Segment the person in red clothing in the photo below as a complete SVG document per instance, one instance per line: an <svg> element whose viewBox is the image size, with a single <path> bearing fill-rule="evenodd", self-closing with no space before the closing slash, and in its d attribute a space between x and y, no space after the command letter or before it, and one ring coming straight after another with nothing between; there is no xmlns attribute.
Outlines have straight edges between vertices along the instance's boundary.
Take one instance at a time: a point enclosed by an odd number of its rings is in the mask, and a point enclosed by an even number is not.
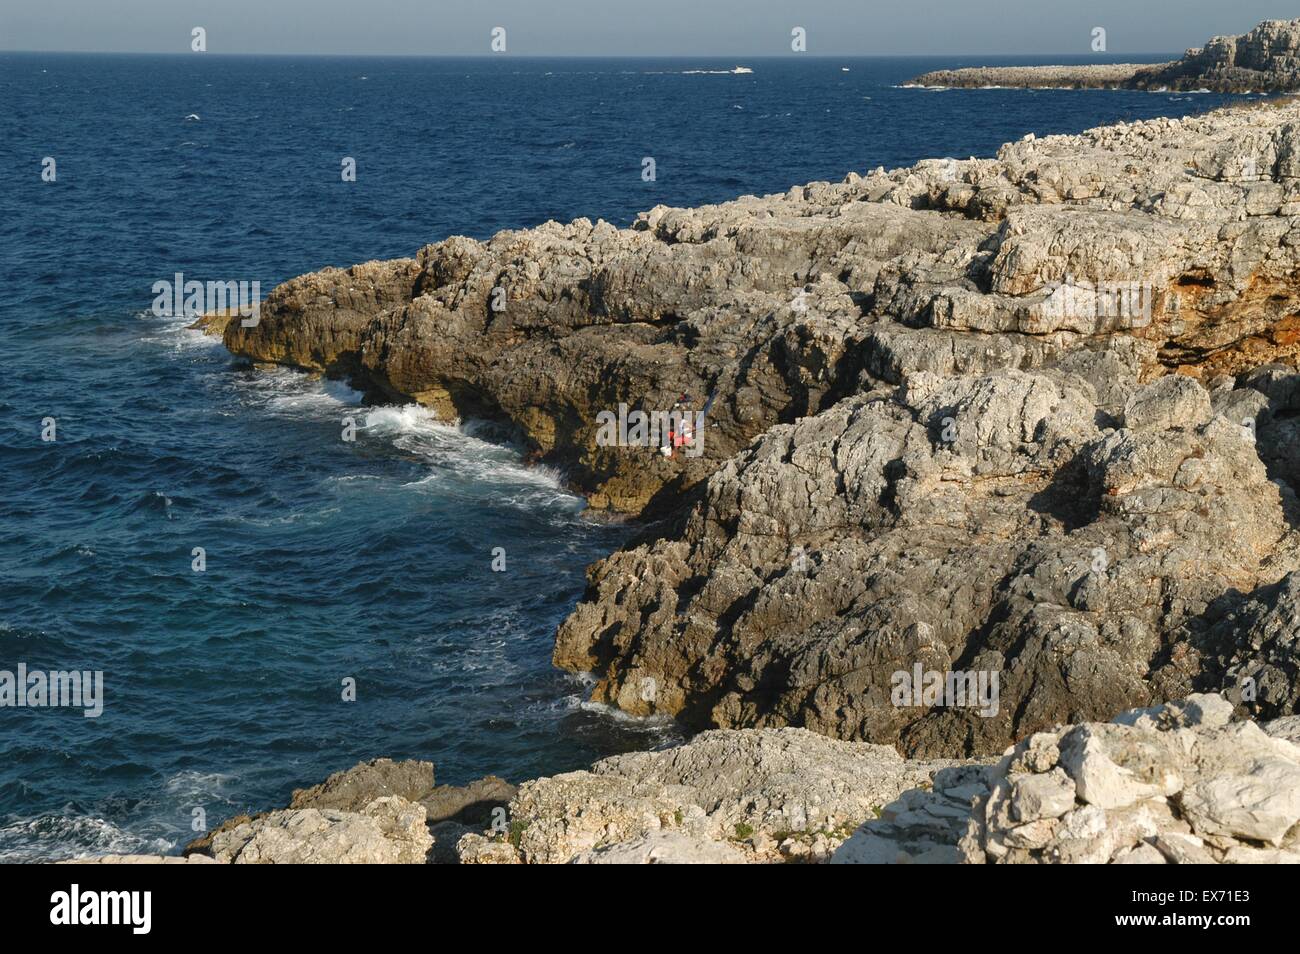
<svg viewBox="0 0 1300 954"><path fill-rule="evenodd" d="M693 412L688 409L689 396L685 393L678 399L669 415L670 425L666 440L659 450L670 459L680 447L688 457L699 457L703 452L703 445L705 418L716 400L716 390L709 398L700 411Z"/></svg>
<svg viewBox="0 0 1300 954"><path fill-rule="evenodd" d="M685 409L688 396L683 393L673 407L670 417L670 427L667 437L667 442L660 450L666 456L671 458L677 448L689 448L694 443L694 429L690 421L690 414Z"/></svg>

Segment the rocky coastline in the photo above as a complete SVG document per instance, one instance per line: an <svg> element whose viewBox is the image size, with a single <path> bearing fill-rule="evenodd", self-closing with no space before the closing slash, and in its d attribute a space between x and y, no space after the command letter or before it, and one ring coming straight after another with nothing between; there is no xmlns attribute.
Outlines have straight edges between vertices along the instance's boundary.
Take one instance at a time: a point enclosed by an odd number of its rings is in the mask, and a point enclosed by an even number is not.
<svg viewBox="0 0 1300 954"><path fill-rule="evenodd" d="M88 863L681 864L827 863L838 864L1265 864L1300 862L1300 716L1267 722L1233 721L1233 705L1217 695L1203 695L1167 705L1125 712L1110 722L1063 726L1029 736L997 759L906 761L891 747L833 740L804 729L711 730L676 748L607 758L586 770L510 785L490 777L463 788L435 786L433 764L377 759L336 774L317 787L296 791L288 808L233 818L186 848L183 857L109 856Z"/></svg>
<svg viewBox="0 0 1300 954"><path fill-rule="evenodd" d="M1288 93L1300 91L1300 20L1267 20L1241 36L1220 36L1210 39L1204 47L1190 49L1180 60L1157 64L1120 64L1028 67L982 67L928 72L912 80L910 85L934 88L1026 88L1172 90L1229 93Z"/></svg>
<svg viewBox="0 0 1300 954"><path fill-rule="evenodd" d="M298 860L514 862L721 861L1295 861L1300 855L1297 620L1300 616L1300 283L1300 105L1283 101L1007 143L993 159L937 160L694 209L652 208L629 230L586 220L429 244L413 258L320 271L283 283L263 302L259 323L209 322L235 356L344 377L379 400L420 402L446 417L483 417L509 425L534 459L560 468L595 507L641 520L639 537L589 570L587 592L556 635L555 664L597 676L593 697L637 715L666 714L703 733L678 749L609 758L587 772L438 793L429 763L367 763L296 796L288 809L229 821L187 853L232 862ZM707 408L694 455L601 441L600 415L622 404L648 412ZM899 704L896 675L912 671L998 674L993 711L929 699Z"/></svg>

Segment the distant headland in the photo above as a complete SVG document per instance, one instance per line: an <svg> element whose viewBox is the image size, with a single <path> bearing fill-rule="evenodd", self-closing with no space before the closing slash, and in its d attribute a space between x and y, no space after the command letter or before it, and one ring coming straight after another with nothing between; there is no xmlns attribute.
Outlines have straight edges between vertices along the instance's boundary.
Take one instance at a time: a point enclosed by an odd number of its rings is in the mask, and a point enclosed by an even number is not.
<svg viewBox="0 0 1300 954"><path fill-rule="evenodd" d="M1122 64L1055 66L987 67L933 71L914 78L909 85L932 87L978 88L997 87L1087 89L1131 89L1197 91L1228 93L1276 93L1300 91L1300 19L1264 21L1247 33L1237 36L1220 36L1210 39L1203 47L1190 49L1181 59L1161 64Z"/></svg>

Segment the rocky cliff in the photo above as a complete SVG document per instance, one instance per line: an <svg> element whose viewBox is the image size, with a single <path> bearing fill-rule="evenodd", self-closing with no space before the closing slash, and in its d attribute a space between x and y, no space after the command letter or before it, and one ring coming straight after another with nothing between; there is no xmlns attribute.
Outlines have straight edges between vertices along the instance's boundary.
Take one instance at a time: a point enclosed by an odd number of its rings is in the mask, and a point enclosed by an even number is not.
<svg viewBox="0 0 1300 954"><path fill-rule="evenodd" d="M1300 90L1300 20L1266 20L1244 35L1212 37L1204 47L1191 49L1179 60L1156 65L1118 64L1109 65L975 68L929 72L911 81L914 85L975 88L999 86L1037 88L1082 88L1204 90L1226 93L1289 92Z"/></svg>
<svg viewBox="0 0 1300 954"><path fill-rule="evenodd" d="M1233 704L1218 696L1201 694L1170 705L1129 711L1110 722L1056 727L1023 739L996 760L912 761L886 746L831 740L803 729L713 730L671 749L612 757L581 771L527 781L516 788L491 777L463 788L434 787L432 764L378 759L334 775L321 785L295 792L289 808L233 818L187 848L185 857L111 856L95 862L349 863L584 864L657 863L1005 863L1241 864L1300 863L1300 717L1261 723L1232 720Z"/></svg>
<svg viewBox="0 0 1300 954"><path fill-rule="evenodd" d="M1296 709L1297 518L1300 315L1300 104L1268 104L1180 120L1156 120L1008 144L992 160L937 161L696 209L653 208L627 230L583 220L500 234L483 243L455 236L409 258L305 275L274 290L254 328L230 323L224 341L236 355L348 375L377 396L424 402L446 415L481 415L513 424L536 458L560 466L596 506L664 519L590 571L587 594L556 636L555 663L598 675L594 696L637 714L671 713L696 728L804 726L835 738L894 744L919 757L990 753L1055 724L1092 719L1200 691L1224 691L1263 718ZM601 417L623 404L650 412L709 408L690 454L601 441ZM997 706L898 704L894 678L919 666L925 672L998 674Z"/></svg>

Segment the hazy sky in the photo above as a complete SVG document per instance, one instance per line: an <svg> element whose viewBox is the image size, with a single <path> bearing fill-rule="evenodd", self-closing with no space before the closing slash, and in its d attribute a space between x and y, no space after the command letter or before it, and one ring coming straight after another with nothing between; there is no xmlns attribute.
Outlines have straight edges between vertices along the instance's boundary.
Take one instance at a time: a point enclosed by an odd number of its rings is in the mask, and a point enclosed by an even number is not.
<svg viewBox="0 0 1300 954"><path fill-rule="evenodd" d="M1289 4L1273 0L917 0L205 0L0 0L0 50L188 52L192 27L205 27L211 53L487 54L492 27L506 27L508 52L520 55L756 55L789 53L792 27L806 28L810 54L1089 54L1093 27L1106 28L1108 53L1181 52L1215 34L1243 32L1265 18L1287 18Z"/></svg>

